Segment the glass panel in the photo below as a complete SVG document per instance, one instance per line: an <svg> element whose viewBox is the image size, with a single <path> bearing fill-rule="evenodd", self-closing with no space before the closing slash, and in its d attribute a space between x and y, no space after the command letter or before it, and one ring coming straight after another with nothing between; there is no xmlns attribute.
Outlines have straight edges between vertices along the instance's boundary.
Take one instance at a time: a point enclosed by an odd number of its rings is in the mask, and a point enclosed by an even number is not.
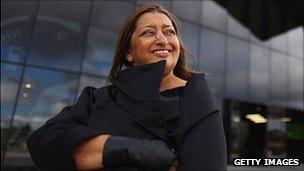
<svg viewBox="0 0 304 171"><path fill-rule="evenodd" d="M93 13L92 16L91 23L91 27L96 27L100 28L105 29L110 32L113 32L118 33L122 27L123 23L129 14L133 9L133 8L132 4L120 1L94 1Z"/></svg>
<svg viewBox="0 0 304 171"><path fill-rule="evenodd" d="M168 10L172 9L171 8L171 4L170 0L160 0L156 1L152 1L156 3L157 3L161 5ZM152 2L148 0L137 0L136 3L137 1L137 5L143 5L147 3Z"/></svg>
<svg viewBox="0 0 304 171"><path fill-rule="evenodd" d="M275 106L267 106L251 103L245 103L241 101L237 101L225 100L226 116L230 117L229 139L226 139L230 149L229 162L231 165L234 158L297 158L301 160L303 157L303 116L301 111L289 110ZM254 118L252 114L256 116Z"/></svg>
<svg viewBox="0 0 304 171"><path fill-rule="evenodd" d="M38 1L1 1L1 59L17 62L23 62L25 55L26 50L28 47L29 38L33 21L33 16L35 12Z"/></svg>
<svg viewBox="0 0 304 171"><path fill-rule="evenodd" d="M229 36L228 40L227 59L227 64L226 69L227 67L226 80L226 94L230 97L236 98L247 99L248 97L248 67L249 45L247 42L241 41L237 39L231 38Z"/></svg>
<svg viewBox="0 0 304 171"><path fill-rule="evenodd" d="M266 49L252 44L251 46L250 61L250 98L258 103L266 103L268 99L269 81L269 50Z"/></svg>
<svg viewBox="0 0 304 171"><path fill-rule="evenodd" d="M173 11L177 16L190 20L199 21L200 19L200 13L201 1L172 1L173 5L172 6Z"/></svg>
<svg viewBox="0 0 304 171"><path fill-rule="evenodd" d="M116 45L117 34L100 29L96 28L91 28L88 36L88 40L85 57L83 64L83 70L90 73L103 75L107 75L110 71L112 65L114 53Z"/></svg>
<svg viewBox="0 0 304 171"><path fill-rule="evenodd" d="M79 90L78 92L78 96L79 98L80 94L85 87L89 86L93 87L98 88L102 87L106 85L106 79L97 78L95 77L91 77L83 75L81 75L80 84Z"/></svg>
<svg viewBox="0 0 304 171"><path fill-rule="evenodd" d="M303 27L298 27L291 30L287 33L288 37L288 51L292 53L293 54L297 55L303 59L303 45L304 47L303 40Z"/></svg>
<svg viewBox="0 0 304 171"><path fill-rule="evenodd" d="M11 119L11 115L13 110L13 105L15 101L16 95L18 89L18 85L21 74L21 67L16 65L1 63L1 128L8 128L9 120Z"/></svg>
<svg viewBox="0 0 304 171"><path fill-rule="evenodd" d="M265 137L267 117L266 110L266 106L234 100L230 101L226 101L227 115L230 116L230 147L229 162L231 165L234 158L265 158L264 150L265 152ZM254 114L259 117L252 117L252 114Z"/></svg>
<svg viewBox="0 0 304 171"><path fill-rule="evenodd" d="M79 70L80 66L81 58L83 53L84 37L84 33L82 30L85 26L88 21L90 1L41 1L41 4L37 21L34 32L31 48L29 53L29 57L28 62L34 64L65 69L72 70Z"/></svg>
<svg viewBox="0 0 304 171"><path fill-rule="evenodd" d="M202 23L216 29L225 31L226 29L226 21L225 23L227 13L226 10L216 3L217 2L211 1L203 1L202 4Z"/></svg>
<svg viewBox="0 0 304 171"><path fill-rule="evenodd" d="M13 126L9 143L7 156L11 158L20 158L28 156L28 155L25 143L27 137L31 132L35 130L43 124L44 124L46 120L60 112L64 107L73 103L76 93L76 76L69 74L32 68L27 68L26 70L21 92L20 95L16 112L14 118Z"/></svg>
<svg viewBox="0 0 304 171"><path fill-rule="evenodd" d="M271 62L271 102L276 105L280 105L285 106L287 105L287 71L288 73L286 62L286 56L283 54L272 51Z"/></svg>
<svg viewBox="0 0 304 171"><path fill-rule="evenodd" d="M1 63L1 154L2 154L5 143L7 139L8 131L9 128L13 110L13 106L15 102L17 93L19 80L21 75L21 67L16 65L7 64Z"/></svg>
<svg viewBox="0 0 304 171"><path fill-rule="evenodd" d="M287 35L286 33L282 33L282 34L277 35L266 41L266 43L267 43L272 47L276 49L280 50L284 52L286 51L287 43L286 45L287 41Z"/></svg>
<svg viewBox="0 0 304 171"><path fill-rule="evenodd" d="M225 46L225 37L222 35L215 32L204 29L202 29L201 40L201 44L200 53L201 57L200 62L200 70L204 72L209 76L205 77L208 79L211 89L214 95L219 96L223 95L222 94L223 82L223 70L224 66L223 65Z"/></svg>
<svg viewBox="0 0 304 171"><path fill-rule="evenodd" d="M194 62L191 64L190 62L189 67L194 66L197 64L198 58L197 53L198 55L198 50L199 32L199 27L195 25L180 21L181 27L181 35L183 42L186 46L186 47L193 55L194 56L190 56L190 61Z"/></svg>
<svg viewBox="0 0 304 171"><path fill-rule="evenodd" d="M295 59L297 58L288 57L289 59L289 77L288 75L289 81L289 105L293 108L304 110L303 95L303 81L304 77L303 72L303 60Z"/></svg>
<svg viewBox="0 0 304 171"><path fill-rule="evenodd" d="M244 26L238 21L229 14L228 13L227 19L228 17L228 32L235 35L245 38L248 38L249 34L248 28L247 28Z"/></svg>

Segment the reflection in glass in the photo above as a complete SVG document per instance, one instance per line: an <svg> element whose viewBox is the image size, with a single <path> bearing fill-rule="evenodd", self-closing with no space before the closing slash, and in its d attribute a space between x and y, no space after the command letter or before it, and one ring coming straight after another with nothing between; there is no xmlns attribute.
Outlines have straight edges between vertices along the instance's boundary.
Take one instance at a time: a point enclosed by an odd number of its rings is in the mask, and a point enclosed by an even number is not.
<svg viewBox="0 0 304 171"><path fill-rule="evenodd" d="M248 67L249 47L250 47L248 43L237 39L231 38L229 36L228 40L227 49L227 64L226 69L227 67L226 78L226 96L231 97L239 99L247 99L248 97Z"/></svg>
<svg viewBox="0 0 304 171"><path fill-rule="evenodd" d="M188 1L190 0L184 1L180 1L181 0L177 1L172 1L172 7L174 14L175 14L180 17L190 20L198 21L199 23L200 17L200 13L201 1Z"/></svg>
<svg viewBox="0 0 304 171"><path fill-rule="evenodd" d="M82 30L85 26L88 21L90 1L41 1L39 12L33 35L31 48L29 52L28 63L64 69L78 71L80 67L81 58L83 54L84 37L84 33Z"/></svg>
<svg viewBox="0 0 304 171"><path fill-rule="evenodd" d="M115 42L117 38L117 34L110 32L97 28L91 28L89 32L87 45L84 62L83 63L83 70L90 73L102 75L107 75L110 71L112 64L114 55L115 47Z"/></svg>
<svg viewBox="0 0 304 171"><path fill-rule="evenodd" d="M285 110L280 110L279 114L277 109L273 109L269 108L269 113L271 113L268 117L267 127L266 140L266 157L269 158L285 158L287 157L286 148L286 122L288 122L291 120L286 120L287 117L284 117L285 113L286 113ZM284 118L286 119L284 121L283 117Z"/></svg>
<svg viewBox="0 0 304 171"><path fill-rule="evenodd" d="M124 21L132 10L133 10L133 8L132 4L126 2L120 1L114 1L108 0L110 1L94 1L94 3L90 27L96 27L100 29L105 29L109 32L113 32L117 34L122 26L122 25Z"/></svg>
<svg viewBox="0 0 304 171"><path fill-rule="evenodd" d="M304 134L304 121L303 112L275 106L267 106L259 104L249 103L242 101L228 99L225 100L226 112L226 116L229 116L230 125L229 130L229 134L228 142L230 151L229 158L231 163L234 158L298 158L303 164L304 154L303 152L304 148L303 144ZM258 115L265 118L265 121L259 123L249 119L248 115Z"/></svg>
<svg viewBox="0 0 304 171"><path fill-rule="evenodd" d="M20 154L20 156L28 156L25 141L28 135L39 127L44 124L46 120L60 112L64 107L73 103L76 93L75 87L76 81L76 76L70 74L60 73L57 72L31 68L27 68L25 74L20 95L16 112L14 118L11 137L10 136L7 156L9 157L16 154Z"/></svg>
<svg viewBox="0 0 304 171"><path fill-rule="evenodd" d="M15 102L17 93L19 80L21 75L21 67L14 65L1 63L1 154L2 154L5 143L7 139L10 121L12 116L13 108L13 106Z"/></svg>
<svg viewBox="0 0 304 171"><path fill-rule="evenodd" d="M1 129L4 128L8 128L9 120L11 119L11 115L13 110L13 106L18 88L18 85L21 74L21 67L14 65L1 63Z"/></svg>
<svg viewBox="0 0 304 171"><path fill-rule="evenodd" d="M38 1L1 1L1 60L3 59L16 62L23 62L25 55L26 50L28 47L29 38L34 17L33 16L35 12Z"/></svg>
<svg viewBox="0 0 304 171"><path fill-rule="evenodd" d="M222 35L218 33L204 29L202 29L201 32L201 40L200 57L201 55L200 64L200 70L204 72L208 75L207 78L209 82L212 91L214 95L219 96L217 95L222 95L223 81L223 70L224 66L223 59L224 61L225 43L225 37Z"/></svg>
<svg viewBox="0 0 304 171"><path fill-rule="evenodd" d="M269 94L269 50L253 44L251 44L250 59L250 88L250 99L257 102L262 103L268 102Z"/></svg>
<svg viewBox="0 0 304 171"><path fill-rule="evenodd" d="M80 79L80 86L78 91L78 95L77 97L81 96L80 95L80 94L85 87L89 86L97 88L99 88L106 85L106 79L102 79L94 77L90 77L88 76L82 75Z"/></svg>

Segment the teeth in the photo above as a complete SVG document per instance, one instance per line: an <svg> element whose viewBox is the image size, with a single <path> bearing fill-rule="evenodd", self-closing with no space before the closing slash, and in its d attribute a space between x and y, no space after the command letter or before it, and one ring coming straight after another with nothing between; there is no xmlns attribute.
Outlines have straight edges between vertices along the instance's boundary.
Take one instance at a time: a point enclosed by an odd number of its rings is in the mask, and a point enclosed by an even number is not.
<svg viewBox="0 0 304 171"><path fill-rule="evenodd" d="M166 50L159 50L155 51L155 53L168 53L170 51Z"/></svg>

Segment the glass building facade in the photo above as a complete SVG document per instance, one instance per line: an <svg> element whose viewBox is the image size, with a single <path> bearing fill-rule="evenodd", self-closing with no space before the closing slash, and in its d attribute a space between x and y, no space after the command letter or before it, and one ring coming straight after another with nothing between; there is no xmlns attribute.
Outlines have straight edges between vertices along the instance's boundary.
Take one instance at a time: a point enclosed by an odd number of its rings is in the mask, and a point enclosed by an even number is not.
<svg viewBox="0 0 304 171"><path fill-rule="evenodd" d="M72 1L59 0L55 1L30 1L9 0L1 2L1 161L5 168L33 167L25 142L28 135L39 127L44 124L46 120L55 115L65 106L73 104L84 87L89 86L99 87L104 85L111 66L117 37L121 26L126 17L133 9L149 1L102 1L98 0ZM197 70L206 73L215 101L223 116L227 141L229 165L234 157L260 158L265 157L290 157L303 159L304 150L303 75L303 26L297 27L263 41L253 35L250 30L241 24L223 8L213 1L156 1L174 13L180 20L182 38L187 48L194 54L187 62ZM260 117L260 122L249 117L254 115Z"/></svg>

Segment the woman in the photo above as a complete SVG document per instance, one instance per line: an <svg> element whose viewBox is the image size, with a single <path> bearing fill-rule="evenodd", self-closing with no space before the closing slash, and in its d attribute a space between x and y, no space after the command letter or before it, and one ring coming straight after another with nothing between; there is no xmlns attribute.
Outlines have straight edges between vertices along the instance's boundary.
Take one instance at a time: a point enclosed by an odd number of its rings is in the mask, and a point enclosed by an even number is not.
<svg viewBox="0 0 304 171"><path fill-rule="evenodd" d="M118 40L113 65L109 77L110 85L98 89L91 87L86 87L83 91L76 104L65 108L56 116L48 121L28 138L28 148L35 164L42 170L128 170L132 171L143 170L178 170L182 171L217 170L226 170L226 156L225 141L221 119L213 102L204 74L195 74L188 71L185 62L187 52L181 40L176 17L161 6L156 4L148 4L133 12L127 19L124 24Z"/></svg>

